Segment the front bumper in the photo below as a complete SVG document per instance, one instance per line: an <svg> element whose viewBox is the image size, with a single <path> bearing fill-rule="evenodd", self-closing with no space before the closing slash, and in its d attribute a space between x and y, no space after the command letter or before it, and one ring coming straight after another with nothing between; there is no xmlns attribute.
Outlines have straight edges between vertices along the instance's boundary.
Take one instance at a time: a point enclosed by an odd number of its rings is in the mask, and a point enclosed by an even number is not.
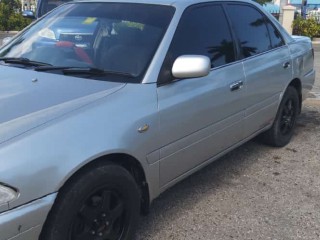
<svg viewBox="0 0 320 240"><path fill-rule="evenodd" d="M0 240L37 240L40 234L42 227L49 212L53 204L57 194L55 193L47 196L24 205L2 213L0 213Z"/></svg>

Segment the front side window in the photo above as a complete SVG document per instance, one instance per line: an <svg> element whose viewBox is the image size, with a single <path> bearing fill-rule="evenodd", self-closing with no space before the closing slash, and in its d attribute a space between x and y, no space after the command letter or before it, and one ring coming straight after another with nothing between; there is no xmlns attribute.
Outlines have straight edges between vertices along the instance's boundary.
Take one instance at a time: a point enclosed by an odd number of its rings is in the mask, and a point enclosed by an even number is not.
<svg viewBox="0 0 320 240"><path fill-rule="evenodd" d="M0 64L5 64L12 67L23 67L32 70L54 73L112 81L140 83L158 47L175 11L173 7L157 5L122 3L80 2L66 4L57 8L16 37L12 42L0 49Z"/></svg>
<svg viewBox="0 0 320 240"><path fill-rule="evenodd" d="M232 23L235 32L238 38L242 54L244 58L252 56L266 51L272 48L271 44L268 30L265 21L265 17L258 11L254 8L246 5L228 4L227 7L227 11Z"/></svg>
<svg viewBox="0 0 320 240"><path fill-rule="evenodd" d="M202 6L198 6L194 8L190 8L186 10L181 19L177 29L168 53L173 60L182 55L192 54L197 55L204 55L209 57L211 61L211 66L212 68L221 66L235 61L235 56L233 39L232 39L229 26L224 13L223 8L219 5L206 5Z"/></svg>

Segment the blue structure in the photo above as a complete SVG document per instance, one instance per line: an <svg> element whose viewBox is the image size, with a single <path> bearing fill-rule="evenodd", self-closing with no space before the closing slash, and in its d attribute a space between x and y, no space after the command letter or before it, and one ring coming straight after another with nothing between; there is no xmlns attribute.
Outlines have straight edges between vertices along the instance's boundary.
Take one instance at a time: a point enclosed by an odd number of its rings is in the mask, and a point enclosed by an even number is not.
<svg viewBox="0 0 320 240"><path fill-rule="evenodd" d="M307 9L309 9L320 8L320 0L307 0L307 4L306 2ZM303 3L303 0L290 0L290 4L298 8L302 8L301 7Z"/></svg>
<svg viewBox="0 0 320 240"><path fill-rule="evenodd" d="M277 5L271 3L267 3L263 5L263 8L267 10L269 12L273 14L277 14L280 13L280 7Z"/></svg>

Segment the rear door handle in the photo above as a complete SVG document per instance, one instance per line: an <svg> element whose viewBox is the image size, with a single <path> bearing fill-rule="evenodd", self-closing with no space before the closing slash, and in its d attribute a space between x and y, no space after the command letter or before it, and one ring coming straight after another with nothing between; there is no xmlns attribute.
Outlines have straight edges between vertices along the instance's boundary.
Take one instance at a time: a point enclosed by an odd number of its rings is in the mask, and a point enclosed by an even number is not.
<svg viewBox="0 0 320 240"><path fill-rule="evenodd" d="M231 91L235 91L241 89L243 85L243 81L238 81L236 82L235 82L230 85L230 89Z"/></svg>
<svg viewBox="0 0 320 240"><path fill-rule="evenodd" d="M283 64L283 68L285 68L285 69L290 67L290 62L286 62L284 63Z"/></svg>

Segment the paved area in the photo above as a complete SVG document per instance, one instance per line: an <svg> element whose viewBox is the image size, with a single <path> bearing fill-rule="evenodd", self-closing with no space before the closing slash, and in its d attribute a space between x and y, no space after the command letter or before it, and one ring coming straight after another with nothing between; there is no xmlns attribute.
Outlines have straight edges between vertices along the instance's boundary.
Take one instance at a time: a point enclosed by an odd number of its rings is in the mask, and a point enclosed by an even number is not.
<svg viewBox="0 0 320 240"><path fill-rule="evenodd" d="M313 45L315 51L320 51L320 42L318 41L317 43Z"/></svg>
<svg viewBox="0 0 320 240"><path fill-rule="evenodd" d="M278 149L265 146L253 141L246 144L225 156L166 192L155 201L148 216L142 218L140 226L136 240L181 240L185 239L222 240L236 239L241 240L253 239L258 240L276 239L281 240L313 240L320 239L320 142L320 101L309 100L304 103L304 107L298 122L295 136L290 144L283 148Z"/></svg>
<svg viewBox="0 0 320 240"><path fill-rule="evenodd" d="M11 33L4 32L0 32L0 47L2 44L2 40L6 37L14 36L15 32L9 32Z"/></svg>
<svg viewBox="0 0 320 240"><path fill-rule="evenodd" d="M172 188L156 199L148 216L142 218L136 240L225 240L252 240L315 240L320 239L320 124L320 98L318 101L312 94L310 98L304 102L302 113L299 118L294 138L290 144L283 148L274 148L263 145L255 141L251 141L235 150ZM317 79L315 84L314 93L320 92L320 52L315 52L316 59Z"/></svg>
<svg viewBox="0 0 320 240"><path fill-rule="evenodd" d="M257 240L276 239L282 240L291 239L320 239L320 165L319 161L320 147L319 143L320 135L320 107L319 103L306 102L302 115L299 120L297 131L292 143L281 149L271 148L252 141L239 148L181 183L164 194L156 201L152 207L150 215L142 219L136 240L203 239L207 240L242 239L253 239Z"/></svg>

